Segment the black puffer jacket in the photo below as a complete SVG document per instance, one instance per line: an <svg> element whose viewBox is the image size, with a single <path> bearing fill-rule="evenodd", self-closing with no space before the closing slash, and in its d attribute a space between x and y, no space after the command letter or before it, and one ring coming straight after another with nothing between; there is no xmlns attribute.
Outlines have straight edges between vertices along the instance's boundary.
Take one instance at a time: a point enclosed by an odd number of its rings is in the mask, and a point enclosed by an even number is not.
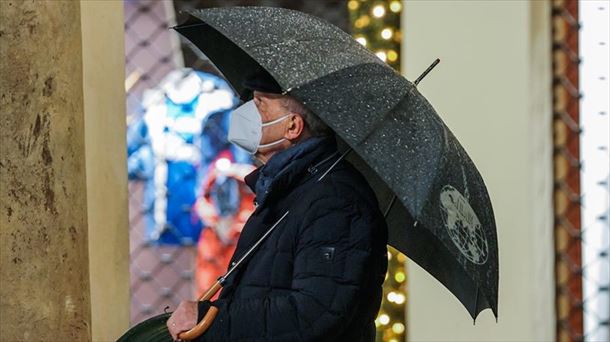
<svg viewBox="0 0 610 342"><path fill-rule="evenodd" d="M273 156L267 165L246 177L247 184L256 191L259 205L245 225L232 261L235 261L287 211L288 215L243 266L229 277L215 305L219 307L219 312L209 330L202 337L200 341L374 341L375 333L374 320L379 309L382 295L382 285L387 268L387 228L373 191L358 171L345 161L339 162L320 182L316 181L338 158L334 139L312 139ZM274 164L282 166L278 171L270 167ZM266 177L266 182L261 182L260 177Z"/></svg>

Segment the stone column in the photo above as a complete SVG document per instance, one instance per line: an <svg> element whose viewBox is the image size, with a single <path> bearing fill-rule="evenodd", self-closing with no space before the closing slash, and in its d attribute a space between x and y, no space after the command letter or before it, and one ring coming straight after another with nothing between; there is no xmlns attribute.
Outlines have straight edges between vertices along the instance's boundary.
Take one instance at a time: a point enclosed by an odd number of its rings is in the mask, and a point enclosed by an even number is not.
<svg viewBox="0 0 610 342"><path fill-rule="evenodd" d="M1 192L0 237L1 256L0 319L3 340L49 340L77 341L90 339L90 313L87 215L84 136L84 125L80 15L80 3L73 1L1 1L0 6L0 104L1 110L0 133L1 140L0 177Z"/></svg>
<svg viewBox="0 0 610 342"><path fill-rule="evenodd" d="M122 2L80 1L76 0L44 1L2 0L0 4L0 329L1 341L64 341L115 340L128 326L128 252L125 150L125 128L123 22Z"/></svg>

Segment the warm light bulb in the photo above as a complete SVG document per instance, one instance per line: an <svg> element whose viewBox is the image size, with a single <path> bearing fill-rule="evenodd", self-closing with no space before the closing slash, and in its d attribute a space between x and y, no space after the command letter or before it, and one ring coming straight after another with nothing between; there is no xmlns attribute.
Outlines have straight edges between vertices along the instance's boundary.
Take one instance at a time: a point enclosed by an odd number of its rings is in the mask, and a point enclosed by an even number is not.
<svg viewBox="0 0 610 342"><path fill-rule="evenodd" d="M388 40L392 37L393 33L392 29L390 28L386 28L381 31L381 37L386 40Z"/></svg>
<svg viewBox="0 0 610 342"><path fill-rule="evenodd" d="M385 62L387 60L387 56L385 52L383 51L378 51L376 54L377 57L381 59L381 60Z"/></svg>
<svg viewBox="0 0 610 342"><path fill-rule="evenodd" d="M380 18L384 16L385 14L385 9L383 5L378 5L373 8L372 13L376 18Z"/></svg>
<svg viewBox="0 0 610 342"><path fill-rule="evenodd" d="M357 28L362 28L370 24L370 17L367 15L363 15L356 20L354 24L356 27Z"/></svg>
<svg viewBox="0 0 610 342"><path fill-rule="evenodd" d="M395 280L400 283L402 283L405 279L405 275L404 273L399 271L394 276Z"/></svg>
<svg viewBox="0 0 610 342"><path fill-rule="evenodd" d="M389 50L387 53L387 57L389 61L396 61L398 57L398 54L393 50ZM398 255L397 260L402 263L405 260L401 261L400 256L401 255Z"/></svg>
<svg viewBox="0 0 610 342"><path fill-rule="evenodd" d="M388 315L387 314L383 314L379 316L379 322L383 325L387 325L389 323L390 319Z"/></svg>
<svg viewBox="0 0 610 342"><path fill-rule="evenodd" d="M361 37L356 38L356 41L362 45L365 46L367 45L367 41L365 37L359 36Z"/></svg>
<svg viewBox="0 0 610 342"><path fill-rule="evenodd" d="M405 255L401 253L397 253L397 260L402 263L404 263L406 261L406 257ZM392 49L391 51L393 51Z"/></svg>
<svg viewBox="0 0 610 342"><path fill-rule="evenodd" d="M400 305L404 303L406 299L405 295L403 294L397 293L399 294L395 294L394 299L393 297L395 303Z"/></svg>
<svg viewBox="0 0 610 342"><path fill-rule="evenodd" d="M392 331L397 334L401 334L404 332L405 328L404 324L400 323L397 322L392 325Z"/></svg>
<svg viewBox="0 0 610 342"><path fill-rule="evenodd" d="M354 10L358 9L359 5L358 1L356 0L350 0L348 3L348 7L350 10Z"/></svg>
<svg viewBox="0 0 610 342"><path fill-rule="evenodd" d="M395 13L399 12L402 8L402 5L400 1L392 1L389 6L390 10Z"/></svg>

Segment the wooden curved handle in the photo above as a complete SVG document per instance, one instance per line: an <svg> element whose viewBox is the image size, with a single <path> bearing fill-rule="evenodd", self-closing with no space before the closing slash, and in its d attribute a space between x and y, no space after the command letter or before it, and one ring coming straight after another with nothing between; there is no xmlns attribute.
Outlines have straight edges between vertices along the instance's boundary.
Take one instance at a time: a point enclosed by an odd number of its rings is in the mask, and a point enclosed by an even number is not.
<svg viewBox="0 0 610 342"><path fill-rule="evenodd" d="M212 323L218 312L218 308L214 306L210 306L207 312L201 321L194 327L187 331L182 332L178 334L178 339L187 341L192 340L202 335L209 327ZM214 296L222 287L220 281L216 281L199 299L199 301L203 301L208 300Z"/></svg>
<svg viewBox="0 0 610 342"><path fill-rule="evenodd" d="M203 318L196 326L189 330L178 334L178 339L187 341L192 340L202 335L209 327L212 323L218 312L218 307L211 306Z"/></svg>

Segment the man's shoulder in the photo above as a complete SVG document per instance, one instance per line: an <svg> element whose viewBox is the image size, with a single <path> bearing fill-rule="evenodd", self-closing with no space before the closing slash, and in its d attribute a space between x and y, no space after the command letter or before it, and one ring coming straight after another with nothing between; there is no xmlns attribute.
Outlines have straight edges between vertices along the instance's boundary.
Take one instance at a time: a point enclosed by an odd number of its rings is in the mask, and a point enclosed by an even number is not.
<svg viewBox="0 0 610 342"><path fill-rule="evenodd" d="M325 236L329 234L333 236L346 236L354 234L355 238L362 240L370 240L377 230L381 232L385 223L374 192L370 187L365 178L349 164L338 168L326 175L323 181L310 183L292 206L295 214L299 222L295 226L299 234L305 234L309 236Z"/></svg>

